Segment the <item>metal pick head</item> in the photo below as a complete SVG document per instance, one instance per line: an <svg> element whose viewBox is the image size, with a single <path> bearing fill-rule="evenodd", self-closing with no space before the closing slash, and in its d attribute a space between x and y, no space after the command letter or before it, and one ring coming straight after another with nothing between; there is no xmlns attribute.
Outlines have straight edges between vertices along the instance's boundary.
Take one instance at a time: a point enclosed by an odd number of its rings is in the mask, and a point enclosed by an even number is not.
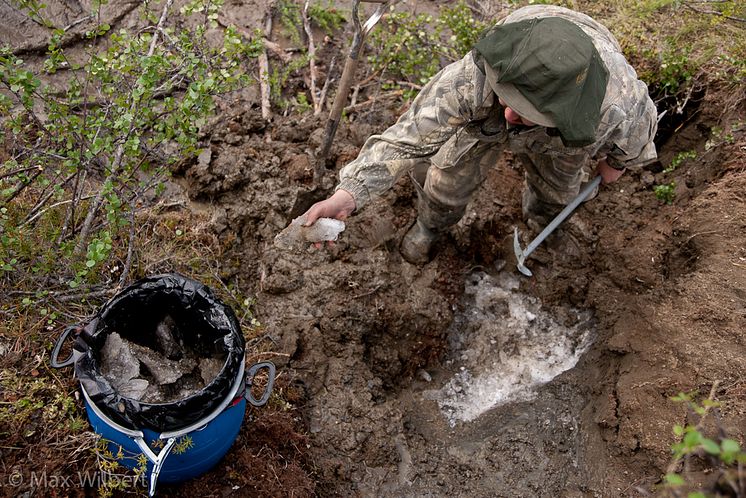
<svg viewBox="0 0 746 498"><path fill-rule="evenodd" d="M514 227L514 250L517 262L517 267L520 272L526 276L531 277L533 273L523 264L525 260L525 256L521 248L518 229L517 227Z"/></svg>

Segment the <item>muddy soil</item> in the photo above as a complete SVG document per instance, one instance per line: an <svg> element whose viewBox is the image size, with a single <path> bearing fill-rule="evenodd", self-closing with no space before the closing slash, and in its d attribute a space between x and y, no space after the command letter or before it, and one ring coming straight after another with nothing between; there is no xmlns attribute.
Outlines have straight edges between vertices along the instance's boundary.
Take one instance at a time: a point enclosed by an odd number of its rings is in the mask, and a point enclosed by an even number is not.
<svg viewBox="0 0 746 498"><path fill-rule="evenodd" d="M396 247L415 216L413 191L406 178L384 197L350 219L339 241L331 248L302 247L296 251L280 250L271 244L276 234L329 190L312 188L309 154L318 146L323 119L263 122L255 108L230 106L209 133L210 160L182 166L183 183L192 202L213 213L213 225L243 258L234 271L254 283L260 319L274 338L281 365L308 396L304 412L320 495L407 496L630 496L657 483L670 460L673 424L686 422L686 409L668 399L682 390L706 392L717 381L724 430L736 438L745 434L744 352L746 261L743 151L744 135L730 146L703 152L709 129L719 123L715 90L699 105L704 111L659 147L662 164L680 150L701 150L700 158L681 170L675 204L662 205L650 191L661 164L629 173L580 209L571 222L586 232L577 251L541 249L529 263L536 275L530 279L520 276L509 261L511 248L503 240L520 218L521 167L508 156L495 166L461 222L449 232L431 263L419 268L403 261ZM521 399L504 402L471 421L451 424L430 393L446 385L462 363L448 336L453 322L476 304L464 290L476 274L502 279L507 274L518 282L517 292L537 299L540 309L562 322L573 322L571 310L584 310L593 315L595 341L573 367ZM401 110L382 105L358 114L339 130L325 185L333 185L335 171L351 157L369 134L383 129ZM500 324L496 324L493 338L500 340Z"/></svg>
<svg viewBox="0 0 746 498"><path fill-rule="evenodd" d="M527 232L520 220L521 166L508 154L493 168L460 223L440 242L434 260L421 268L405 262L397 251L400 239L415 219L414 190L405 177L388 193L351 218L334 247L279 249L272 244L276 235L309 206L329 194L339 168L355 156L366 137L389 126L403 110L397 102L383 98L356 109L340 127L321 186L313 186L312 158L321 141L325 118L309 116L263 120L255 100L223 101L219 117L205 130L200 158L179 164L172 173L195 209L210 214L212 227L226 248L226 260L241 262L225 271L225 279L249 282L241 292L256 296L258 317L272 338L274 357L294 405L283 416L251 413L239 439L219 469L178 488L164 488L165 494L243 495L248 489L274 496L635 496L657 484L671 459L672 426L687 423L686 409L668 398L683 390L707 393L716 382L723 431L742 442L746 431L746 216L746 139L742 128L733 141L705 150L711 129L746 120L743 98L710 87L675 133L659 142L660 162L627 174L578 210L572 221L585 234L575 251L543 247L528 261L535 277L525 279L510 262L513 225ZM464 367L479 368L463 359L463 342L502 340L502 323L492 323L490 329L456 328L478 304L474 294L466 291L475 278L517 282L510 292L532 299L533 308L562 326L574 327L582 313L592 330L592 343L576 343L577 363L550 380L507 399L468 421L449 419L432 393L445 387ZM662 205L651 190L676 152L696 150L699 155L676 170L676 202ZM484 344L478 360L511 358L517 348L494 351ZM246 7L232 11L248 26L257 24ZM494 310L495 322L506 320L506 314ZM33 48L34 39L17 41Z"/></svg>

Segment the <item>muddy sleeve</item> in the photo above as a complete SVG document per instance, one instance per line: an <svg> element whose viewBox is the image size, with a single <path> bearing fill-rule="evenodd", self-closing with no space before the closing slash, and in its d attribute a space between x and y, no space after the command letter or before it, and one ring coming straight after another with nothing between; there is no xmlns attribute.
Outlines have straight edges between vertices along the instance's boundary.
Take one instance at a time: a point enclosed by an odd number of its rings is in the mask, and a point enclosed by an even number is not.
<svg viewBox="0 0 746 498"><path fill-rule="evenodd" d="M370 201L371 197L379 195L390 189L395 182L417 164L434 155L445 142L467 123L473 115L475 71L479 71L475 65L472 56L469 54L461 60L447 66L431 79L396 123L380 134L369 137L355 160L345 166L340 173L340 182L336 189L344 189L352 194L356 203L356 209L360 209Z"/></svg>
<svg viewBox="0 0 746 498"><path fill-rule="evenodd" d="M646 92L638 101L631 105L626 117L615 129L611 137L612 146L607 157L608 164L616 169L620 169L639 167L656 160L657 156L656 148L653 141L657 128L657 112L654 104Z"/></svg>

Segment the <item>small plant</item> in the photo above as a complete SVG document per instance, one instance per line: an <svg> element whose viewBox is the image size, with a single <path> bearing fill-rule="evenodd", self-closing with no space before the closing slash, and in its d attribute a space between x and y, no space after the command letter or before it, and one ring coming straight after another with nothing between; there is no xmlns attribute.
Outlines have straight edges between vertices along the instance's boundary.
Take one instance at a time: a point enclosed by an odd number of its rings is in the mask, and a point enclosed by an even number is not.
<svg viewBox="0 0 746 498"><path fill-rule="evenodd" d="M659 58L660 62L659 66L657 86L664 94L674 96L679 92L681 88L685 87L693 77L695 70L692 66L691 47L686 47L682 48L677 46L676 41L668 38L665 50L659 54Z"/></svg>
<svg viewBox="0 0 746 498"><path fill-rule="evenodd" d="M308 16L311 22L317 26L323 31L328 34L331 34L340 29L345 21L345 17L333 5L332 0L328 0L326 6L322 6L318 4L310 4L308 11Z"/></svg>
<svg viewBox="0 0 746 498"><path fill-rule="evenodd" d="M449 59L457 60L471 50L487 28L488 24L475 18L469 7L462 1L451 7L444 7L437 22L442 31L446 33L451 32L448 45L450 53Z"/></svg>
<svg viewBox="0 0 746 498"><path fill-rule="evenodd" d="M270 88L270 94L274 103L283 109L286 110L293 105L292 101L283 98L283 91L289 78L294 72L306 67L309 61L309 56L304 50L304 55L291 61L283 67L277 68L273 68L271 74L268 79Z"/></svg>
<svg viewBox="0 0 746 498"><path fill-rule="evenodd" d="M657 185L653 188L655 195L658 200L667 204L672 204L675 197L675 182L669 182L671 183L661 185Z"/></svg>
<svg viewBox="0 0 746 498"><path fill-rule="evenodd" d="M188 450L194 447L194 444L192 439L189 435L185 435L180 438L174 445L172 451L174 454L178 455L186 453Z"/></svg>
<svg viewBox="0 0 746 498"><path fill-rule="evenodd" d="M683 151L675 155L670 164L664 171L667 173L673 172L675 170L685 161L689 159L696 159L697 155L696 151Z"/></svg>
<svg viewBox="0 0 746 498"><path fill-rule="evenodd" d="M284 35L287 36L296 47L302 47L302 37L301 35L303 23L301 13L301 8L294 0L280 0L276 5L280 23Z"/></svg>
<svg viewBox="0 0 746 498"><path fill-rule="evenodd" d="M705 144L705 150L708 151L713 148L722 145L735 143L735 133L742 130L744 127L744 123L739 121L730 126L730 131L726 132L723 128L716 126L711 129L710 137Z"/></svg>
<svg viewBox="0 0 746 498"><path fill-rule="evenodd" d="M673 401L686 404L688 411L700 419L696 424L678 425L673 426L673 433L679 439L672 445L673 459L663 479L666 489L674 496L683 496L680 492L688 486L685 476L691 457L707 460L719 472L718 486L733 492L733 496L742 496L746 489L742 466L746 461L746 455L738 442L723 435L716 440L708 437L703 433L703 428L708 419L719 420L711 414L720 408L720 403L713 398L717 385L714 385L709 397L700 402L696 401L696 393L680 393L670 399ZM703 498L708 495L701 491L686 493L687 498ZM683 473L677 469L684 463ZM718 428L722 434L722 428Z"/></svg>
<svg viewBox="0 0 746 498"><path fill-rule="evenodd" d="M147 490L148 481L147 476L148 460L146 456L141 453L134 454L125 450L122 446L100 436L92 450L96 458L98 473L94 474L83 474L83 484L96 486L100 497L110 497L124 493L140 494ZM112 452L112 447L116 452Z"/></svg>

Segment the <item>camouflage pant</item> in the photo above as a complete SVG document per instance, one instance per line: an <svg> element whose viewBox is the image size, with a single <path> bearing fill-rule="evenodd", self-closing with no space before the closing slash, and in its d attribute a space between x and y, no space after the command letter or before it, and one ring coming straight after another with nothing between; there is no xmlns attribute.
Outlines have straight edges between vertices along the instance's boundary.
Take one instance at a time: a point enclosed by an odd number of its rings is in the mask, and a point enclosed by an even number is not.
<svg viewBox="0 0 746 498"><path fill-rule="evenodd" d="M578 195L582 183L587 180L590 160L586 154L571 155L554 153L551 149L551 139L543 140L544 133L538 134L533 129L524 134L503 131L496 135L486 137L480 133L456 134L448 140L434 156L416 166L412 176L419 195L418 202L418 219L427 227L434 231L440 231L458 222L461 218L472 195L483 181L489 168L494 167L507 141L524 168L526 182L522 203L524 219L532 219L544 227L567 204Z"/></svg>

